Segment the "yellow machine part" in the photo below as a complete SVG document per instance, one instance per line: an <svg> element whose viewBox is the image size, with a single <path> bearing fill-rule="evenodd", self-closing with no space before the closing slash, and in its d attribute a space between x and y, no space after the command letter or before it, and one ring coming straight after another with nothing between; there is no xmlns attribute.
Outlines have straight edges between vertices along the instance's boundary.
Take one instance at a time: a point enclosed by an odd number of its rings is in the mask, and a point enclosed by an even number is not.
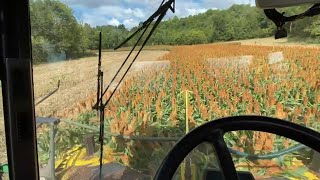
<svg viewBox="0 0 320 180"><path fill-rule="evenodd" d="M305 178L303 179L310 180L320 180L320 178L316 175L311 172L306 172L303 174ZM301 179L295 178L290 178L290 180L299 180Z"/></svg>
<svg viewBox="0 0 320 180"><path fill-rule="evenodd" d="M315 174L311 171L308 171L303 174L303 175L305 178L303 179L310 180L320 180L320 177ZM292 164L293 166L304 167L305 165L300 161L296 159L296 161ZM290 180L299 180L301 179L295 178L290 178Z"/></svg>
<svg viewBox="0 0 320 180"><path fill-rule="evenodd" d="M99 165L99 157L94 155L88 157L87 154L86 150L84 147L80 146L75 146L75 147L67 152L66 153L63 159L57 160L55 164L57 164L55 166L56 170L61 171L59 170L67 169L71 167L90 166L95 166ZM108 163L112 161L110 159L106 159L109 157L110 158L112 154L112 149L106 147L105 146L103 163Z"/></svg>

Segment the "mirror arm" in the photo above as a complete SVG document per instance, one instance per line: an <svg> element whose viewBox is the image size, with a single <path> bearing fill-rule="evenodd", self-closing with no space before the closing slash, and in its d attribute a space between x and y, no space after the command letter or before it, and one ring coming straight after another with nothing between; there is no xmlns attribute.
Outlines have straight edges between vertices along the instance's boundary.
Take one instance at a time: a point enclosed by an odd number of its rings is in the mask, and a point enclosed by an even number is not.
<svg viewBox="0 0 320 180"><path fill-rule="evenodd" d="M284 16L284 12L282 13L281 13L275 9L265 9L264 12L268 19L269 19L277 26L276 39L280 38L287 37L287 33L283 26L284 26L286 22L290 22L305 18L306 17L312 17L320 14L320 3L318 3L314 5L313 6L303 13L297 15L289 16Z"/></svg>

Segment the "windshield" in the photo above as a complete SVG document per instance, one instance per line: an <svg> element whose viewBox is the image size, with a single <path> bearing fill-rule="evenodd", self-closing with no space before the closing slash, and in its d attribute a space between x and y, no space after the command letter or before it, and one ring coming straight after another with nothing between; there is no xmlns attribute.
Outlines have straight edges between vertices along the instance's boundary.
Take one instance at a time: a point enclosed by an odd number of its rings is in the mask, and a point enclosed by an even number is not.
<svg viewBox="0 0 320 180"><path fill-rule="evenodd" d="M320 79L319 18L310 18L286 24L289 37L274 41L275 25L265 17L262 10L258 9L250 2L235 3L210 1L177 1L175 14L169 11L146 45L122 81L121 78L142 45L142 40L117 77L113 78L143 31L115 51L113 49L144 24L143 23L160 5L160 1L143 1L139 2L123 1L73 1L31 0L30 11L32 29L33 69L37 120L47 120L37 126L40 175L44 177L51 177L49 164L53 164L54 176L60 179L88 179L99 176L99 168L100 144L99 140L100 112L96 110L97 96L109 86L111 87L103 97L104 104L112 96L104 111L104 124L103 167L104 177L118 176L122 179L149 179L154 176L164 157L179 139L193 129L207 122L223 117L243 115L260 115L284 119L320 131L319 123L320 111ZM227 133L224 138L228 146L237 152L232 154L237 170L250 172L257 178L279 177L290 178L320 178L316 172L317 153L291 140L271 134L254 131L240 131ZM177 170L175 179L202 179L207 169L219 169L214 150L210 145L202 144L191 153ZM98 86L98 62L99 36L100 31L102 37L101 69L103 73ZM296 14L304 11L307 7L293 7L282 10L289 14ZM249 159L242 153L264 155L271 155L267 158ZM287 151L281 155L274 152Z"/></svg>

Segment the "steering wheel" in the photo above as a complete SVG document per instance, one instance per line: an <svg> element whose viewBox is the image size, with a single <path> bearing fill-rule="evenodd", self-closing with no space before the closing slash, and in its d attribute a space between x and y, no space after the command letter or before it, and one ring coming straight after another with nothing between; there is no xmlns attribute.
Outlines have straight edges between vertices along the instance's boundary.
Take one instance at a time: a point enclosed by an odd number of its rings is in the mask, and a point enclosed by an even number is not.
<svg viewBox="0 0 320 180"><path fill-rule="evenodd" d="M195 147L204 142L210 143L214 146L219 162L224 179L233 180L239 179L231 155L228 150L228 148L223 138L224 134L231 131L248 130L259 131L276 134L296 141L309 147L316 151L320 152L320 133L297 124L275 118L259 116L238 116L234 117L229 117L223 118L209 122L193 130L181 139L171 150L167 155L160 166L154 178L156 180L167 180L171 179L179 166L184 159Z"/></svg>

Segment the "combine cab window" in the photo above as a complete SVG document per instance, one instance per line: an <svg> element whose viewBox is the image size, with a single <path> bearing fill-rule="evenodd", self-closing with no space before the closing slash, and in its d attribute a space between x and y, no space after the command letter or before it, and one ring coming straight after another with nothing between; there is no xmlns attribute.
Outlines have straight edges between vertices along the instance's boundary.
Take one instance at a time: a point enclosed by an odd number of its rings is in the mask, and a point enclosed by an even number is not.
<svg viewBox="0 0 320 180"><path fill-rule="evenodd" d="M306 40L314 39L313 43L319 43L318 20L313 21L309 19L288 24L289 39L273 40L274 26L262 12L248 4L237 5L213 3L212 7L207 7L199 1L189 4L198 4L197 8L188 6L188 14L181 15L182 9L178 9L176 18L170 12L155 32L122 81L121 78L134 58L129 58L123 69L118 71L138 38L134 38L117 51L113 49L139 28L139 23L154 12L149 10L159 8L150 2L145 6L141 3L119 2L101 4L79 1L30 0L32 36L35 109L37 120L38 151L41 176L69 179L89 179L99 176L100 148L99 136L100 114L97 110L97 95L109 87L102 99L104 103L112 96L104 111L104 122L105 133L103 151L103 170L105 177L123 173L123 179L149 178L154 176L162 160L175 143L189 131L209 121L228 116L251 115L269 116L287 120L319 131L320 103L319 79L320 75L319 47L314 45L305 45ZM255 160L233 156L239 170L250 170L255 177L299 177L311 172L301 171L312 162L313 151L302 148L295 154L285 153L283 156L266 160ZM253 154L260 153L264 154L284 150L296 144L283 138L256 132L232 132L225 137L229 147L241 153ZM185 177L188 170L196 173L195 179L201 176L206 168L214 168L212 150L204 144L189 155L190 167L180 167L176 175L177 179ZM98 87L99 32L102 36L101 70L103 74ZM3 134L0 139L0 163L5 162L5 150ZM265 163L276 164L278 169L262 167ZM142 42L132 54L137 55ZM0 133L3 133L2 119L0 119ZM302 9L298 8L288 12L294 13ZM251 168L239 168L248 164ZM290 174L293 170L301 174ZM262 139L266 144L258 143ZM113 78L117 71L118 76ZM298 163L293 166L289 163ZM202 167L196 170L195 166Z"/></svg>

